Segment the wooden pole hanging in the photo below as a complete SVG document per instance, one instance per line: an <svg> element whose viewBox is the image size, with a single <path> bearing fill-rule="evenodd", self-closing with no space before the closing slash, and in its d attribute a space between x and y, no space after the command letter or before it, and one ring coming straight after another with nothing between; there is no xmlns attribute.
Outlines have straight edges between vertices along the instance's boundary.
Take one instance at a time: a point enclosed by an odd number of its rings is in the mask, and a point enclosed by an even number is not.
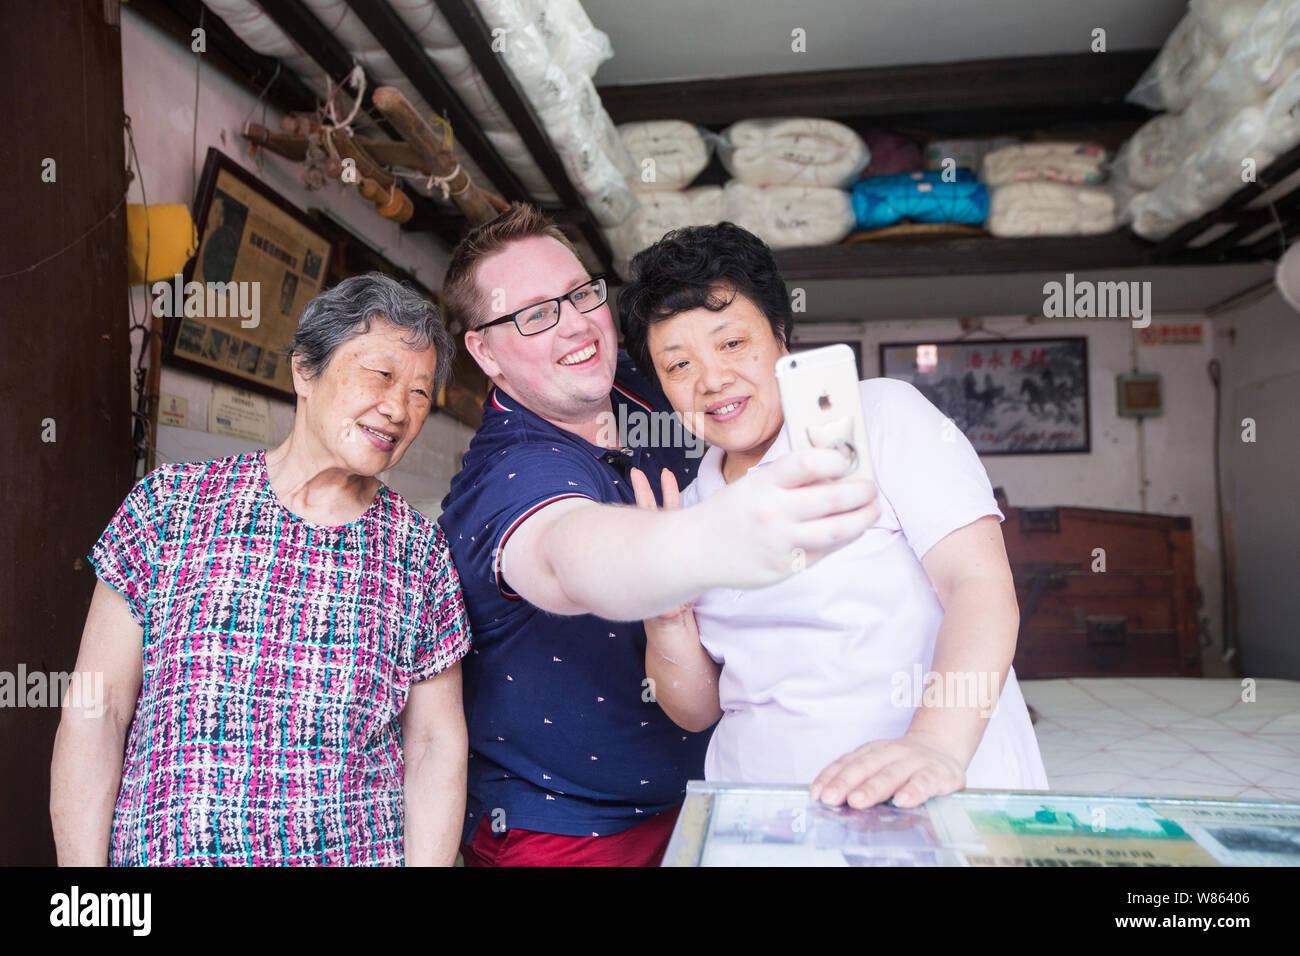
<svg viewBox="0 0 1300 956"><path fill-rule="evenodd" d="M444 186L446 194L464 214L471 225L487 222L496 216L504 206L499 199L495 204L484 191L475 186L450 149L450 143L438 136L430 124L420 116L401 92L393 87L378 87L373 94L373 103L408 144L418 152L429 164L432 176Z"/></svg>

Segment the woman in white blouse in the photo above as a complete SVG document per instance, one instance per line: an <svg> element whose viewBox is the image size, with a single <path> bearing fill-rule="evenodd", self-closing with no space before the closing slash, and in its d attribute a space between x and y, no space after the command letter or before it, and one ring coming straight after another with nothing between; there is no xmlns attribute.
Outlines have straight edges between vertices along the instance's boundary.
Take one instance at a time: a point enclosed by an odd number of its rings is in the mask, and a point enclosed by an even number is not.
<svg viewBox="0 0 1300 956"><path fill-rule="evenodd" d="M882 517L857 540L775 586L752 591L710 590L686 607L647 622L646 670L661 706L682 728L700 732L718 721L705 762L710 781L810 784L812 798L834 805L869 806L887 800L906 808L966 786L991 789L1046 789L1047 781L1028 713L1012 668L1019 609L998 523L1002 520L982 465L965 437L909 383L878 378L859 384ZM711 446L680 502L686 508L790 451L773 364L787 349L793 320L788 295L770 251L757 237L730 223L676 230L633 259L634 279L619 296L626 347L646 375L653 371L670 402L691 429ZM640 503L655 507L643 475L636 475ZM663 476L666 508L677 505L671 476Z"/></svg>

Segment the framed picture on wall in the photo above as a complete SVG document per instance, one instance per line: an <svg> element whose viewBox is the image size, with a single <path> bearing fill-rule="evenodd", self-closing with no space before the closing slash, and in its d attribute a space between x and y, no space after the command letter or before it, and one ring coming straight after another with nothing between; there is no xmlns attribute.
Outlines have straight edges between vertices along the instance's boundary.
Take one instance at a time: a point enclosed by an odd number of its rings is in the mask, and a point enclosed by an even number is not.
<svg viewBox="0 0 1300 956"><path fill-rule="evenodd" d="M160 296L166 296L164 358L169 364L248 389L291 401L296 397L284 351L291 343L303 308L324 286L332 245L315 222L216 148L209 148L196 202L200 246L181 279L153 289L155 312Z"/></svg>
<svg viewBox="0 0 1300 956"><path fill-rule="evenodd" d="M910 382L958 426L979 454L1090 453L1087 340L1084 336L1058 338L892 343L880 344L881 375Z"/></svg>

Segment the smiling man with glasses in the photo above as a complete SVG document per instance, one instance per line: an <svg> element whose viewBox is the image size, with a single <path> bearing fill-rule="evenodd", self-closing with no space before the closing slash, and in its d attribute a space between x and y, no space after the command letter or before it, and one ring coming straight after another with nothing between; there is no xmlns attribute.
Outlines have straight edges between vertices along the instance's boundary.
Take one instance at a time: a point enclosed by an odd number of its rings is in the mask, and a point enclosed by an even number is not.
<svg viewBox="0 0 1300 956"><path fill-rule="evenodd" d="M642 378L618 344L605 278L589 275L562 232L531 207L514 205L491 222L473 230L454 251L442 292L447 316L465 328L465 346L494 385L484 404L484 419L443 502L442 525L459 572L474 639L463 673L470 752L467 809L462 848L467 865L655 865L662 856L688 779L701 779L708 734L683 733L660 709L645 668L646 642L642 620L680 605L712 587L755 588L773 584L859 536L879 515L874 486L841 477L846 461L832 450L791 455L688 510L659 512L636 508L631 476L637 468L660 499L663 473L684 488L695 474L684 447L620 447L609 438L609 419L671 411L660 390Z"/></svg>

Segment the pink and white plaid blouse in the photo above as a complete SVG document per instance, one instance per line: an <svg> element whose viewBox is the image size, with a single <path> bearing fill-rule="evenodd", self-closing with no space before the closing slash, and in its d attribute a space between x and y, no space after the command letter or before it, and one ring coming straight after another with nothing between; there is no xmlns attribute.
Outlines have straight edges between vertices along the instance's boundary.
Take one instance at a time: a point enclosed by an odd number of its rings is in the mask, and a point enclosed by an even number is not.
<svg viewBox="0 0 1300 956"><path fill-rule="evenodd" d="M264 453L160 467L136 485L89 555L99 577L122 594L143 632L143 680L127 744L109 851L114 865L401 865L403 861L403 756L398 718L412 686L450 667L468 651L470 636L459 584L441 529L384 486L363 516L347 526L324 528L301 519L280 505L268 482Z"/></svg>

